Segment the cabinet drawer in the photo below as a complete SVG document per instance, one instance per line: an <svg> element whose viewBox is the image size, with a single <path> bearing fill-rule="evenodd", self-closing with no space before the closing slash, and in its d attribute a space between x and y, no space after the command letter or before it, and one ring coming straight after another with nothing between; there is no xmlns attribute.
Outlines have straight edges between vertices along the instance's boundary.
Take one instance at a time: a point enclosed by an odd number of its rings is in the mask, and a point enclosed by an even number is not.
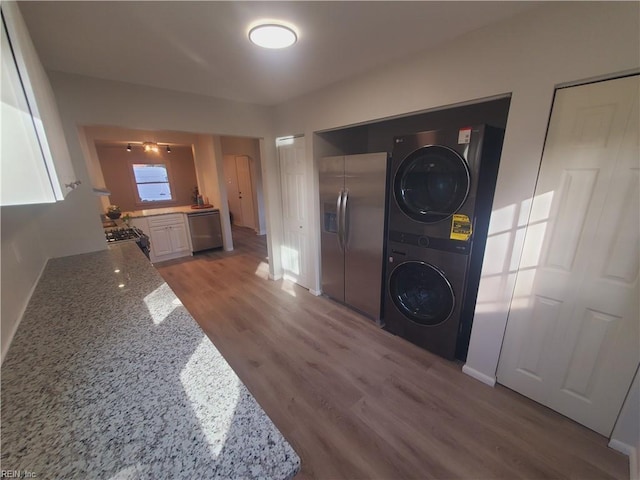
<svg viewBox="0 0 640 480"><path fill-rule="evenodd" d="M148 217L149 227L153 227L173 225L178 224L184 224L184 214L168 214L167 215L163 215Z"/></svg>

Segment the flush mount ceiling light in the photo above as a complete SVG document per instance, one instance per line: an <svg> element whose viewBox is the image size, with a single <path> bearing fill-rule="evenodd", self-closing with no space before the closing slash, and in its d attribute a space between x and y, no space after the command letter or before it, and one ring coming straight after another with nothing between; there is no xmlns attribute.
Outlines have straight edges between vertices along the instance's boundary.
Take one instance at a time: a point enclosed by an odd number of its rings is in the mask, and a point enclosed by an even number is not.
<svg viewBox="0 0 640 480"><path fill-rule="evenodd" d="M264 48L275 49L279 49L288 47L294 44L297 40L297 34L293 27L276 22L268 21L267 22L256 24L249 31L249 40L253 43Z"/></svg>

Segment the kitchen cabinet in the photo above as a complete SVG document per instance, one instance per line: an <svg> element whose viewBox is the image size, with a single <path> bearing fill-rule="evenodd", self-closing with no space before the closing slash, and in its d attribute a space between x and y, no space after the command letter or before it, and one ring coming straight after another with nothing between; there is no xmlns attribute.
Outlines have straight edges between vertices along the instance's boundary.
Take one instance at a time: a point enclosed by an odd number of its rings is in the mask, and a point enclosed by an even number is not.
<svg viewBox="0 0 640 480"><path fill-rule="evenodd" d="M155 262L167 260L191 254L191 248L184 214L170 214L168 215L161 215L148 218L148 233L151 243L151 261Z"/></svg>
<svg viewBox="0 0 640 480"><path fill-rule="evenodd" d="M6 1L1 5L2 23L2 75L1 82L2 107L1 111L2 121L1 132L2 138L0 167L2 171L0 205L13 205L51 203L63 200L69 192L80 185L73 168L56 103L48 78L40 61L16 2Z"/></svg>

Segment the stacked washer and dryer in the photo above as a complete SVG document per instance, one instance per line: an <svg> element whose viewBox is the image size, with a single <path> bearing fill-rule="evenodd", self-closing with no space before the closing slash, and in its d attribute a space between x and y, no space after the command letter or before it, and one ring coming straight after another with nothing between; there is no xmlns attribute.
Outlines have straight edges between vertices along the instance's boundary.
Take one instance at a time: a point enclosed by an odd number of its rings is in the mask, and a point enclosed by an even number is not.
<svg viewBox="0 0 640 480"><path fill-rule="evenodd" d="M466 358L480 275L503 138L503 130L484 125L424 132L394 138L392 157L388 214L387 256L384 313L385 329L445 358Z"/></svg>

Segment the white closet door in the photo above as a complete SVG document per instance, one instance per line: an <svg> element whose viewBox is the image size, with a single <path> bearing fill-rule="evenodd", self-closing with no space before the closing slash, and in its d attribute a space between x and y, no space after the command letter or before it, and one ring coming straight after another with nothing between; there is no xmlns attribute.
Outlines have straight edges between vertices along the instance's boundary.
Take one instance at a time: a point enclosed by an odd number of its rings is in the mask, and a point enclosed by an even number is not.
<svg viewBox="0 0 640 480"><path fill-rule="evenodd" d="M308 222L309 209L307 207L305 188L307 177L305 167L305 137L298 137L277 145L280 165L283 224L283 243L281 247L281 254L284 276L304 287L309 289L308 269L309 261L307 257L309 252L308 241L309 243Z"/></svg>
<svg viewBox="0 0 640 480"><path fill-rule="evenodd" d="M236 162L238 189L239 200L242 213L242 220L245 227L256 229L254 202L254 195L250 170L249 157L245 156L236 156Z"/></svg>
<svg viewBox="0 0 640 480"><path fill-rule="evenodd" d="M558 90L556 94L538 182L526 234L524 253L519 268L498 370L499 382L571 418L604 435L610 434L638 364L640 355L638 298L639 230L639 77L634 76Z"/></svg>

